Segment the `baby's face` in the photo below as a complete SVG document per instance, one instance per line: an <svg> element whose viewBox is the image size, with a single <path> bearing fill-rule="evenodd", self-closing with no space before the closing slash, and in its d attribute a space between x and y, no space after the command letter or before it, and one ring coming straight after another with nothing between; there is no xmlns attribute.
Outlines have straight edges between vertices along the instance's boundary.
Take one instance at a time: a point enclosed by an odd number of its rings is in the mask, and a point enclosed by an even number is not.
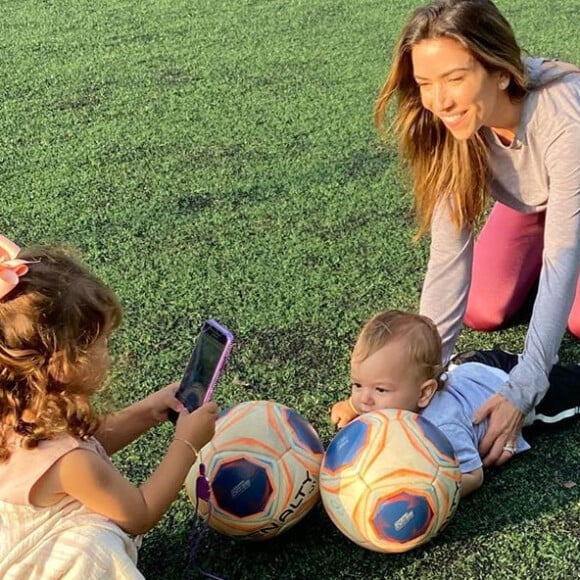
<svg viewBox="0 0 580 580"><path fill-rule="evenodd" d="M362 361L357 356L357 344L352 354L351 365L352 402L357 410L362 413L389 408L394 408L418 412L418 402L421 395L421 387L422 383L415 368L413 368L409 359L408 348L404 341L397 340L389 343Z"/></svg>

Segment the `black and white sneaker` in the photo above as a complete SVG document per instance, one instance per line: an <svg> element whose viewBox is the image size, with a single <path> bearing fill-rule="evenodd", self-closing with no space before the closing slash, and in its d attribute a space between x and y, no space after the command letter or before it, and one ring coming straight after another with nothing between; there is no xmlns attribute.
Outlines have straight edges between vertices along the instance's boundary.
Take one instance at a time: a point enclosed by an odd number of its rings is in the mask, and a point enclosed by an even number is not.
<svg viewBox="0 0 580 580"><path fill-rule="evenodd" d="M534 422L538 421L543 423L552 424L575 416L580 414L580 365L555 365L552 369L549 375L550 386L544 397L535 409L535 413Z"/></svg>

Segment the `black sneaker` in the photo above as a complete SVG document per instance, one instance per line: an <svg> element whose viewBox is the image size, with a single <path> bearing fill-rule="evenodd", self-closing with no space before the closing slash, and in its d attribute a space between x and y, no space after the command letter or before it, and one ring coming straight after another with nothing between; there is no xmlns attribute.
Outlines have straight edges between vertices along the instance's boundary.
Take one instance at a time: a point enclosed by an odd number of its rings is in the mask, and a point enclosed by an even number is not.
<svg viewBox="0 0 580 580"><path fill-rule="evenodd" d="M544 397L535 409L535 417L534 421L538 421L549 424L556 423L580 414L580 365L555 365L552 369L549 375L550 386Z"/></svg>

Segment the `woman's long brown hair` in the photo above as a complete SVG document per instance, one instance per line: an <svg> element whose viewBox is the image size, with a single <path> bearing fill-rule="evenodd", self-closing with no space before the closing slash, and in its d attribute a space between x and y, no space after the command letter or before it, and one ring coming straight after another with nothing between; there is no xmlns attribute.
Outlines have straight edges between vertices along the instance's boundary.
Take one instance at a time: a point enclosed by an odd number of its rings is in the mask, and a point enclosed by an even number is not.
<svg viewBox="0 0 580 580"><path fill-rule="evenodd" d="M458 229L464 226L473 227L485 208L488 191L488 149L480 131L465 141L456 140L440 120L422 106L419 88L413 77L411 50L418 42L426 39L446 37L458 40L489 72L502 71L509 74L510 80L507 92L512 100L522 99L528 90L521 50L509 23L490 0L438 0L416 10L403 30L395 49L390 71L377 99L375 109L375 123L381 132L385 132L385 119L390 101L396 98L396 110L392 124L402 156L407 164L413 179L415 207L419 223L417 238L429 230L436 206L444 200L450 204L452 222Z"/></svg>

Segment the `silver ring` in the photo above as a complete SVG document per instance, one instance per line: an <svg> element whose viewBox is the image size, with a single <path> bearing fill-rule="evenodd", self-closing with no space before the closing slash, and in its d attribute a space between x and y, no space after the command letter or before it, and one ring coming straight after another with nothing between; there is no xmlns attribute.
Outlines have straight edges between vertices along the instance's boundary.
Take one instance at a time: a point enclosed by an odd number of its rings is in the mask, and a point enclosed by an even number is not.
<svg viewBox="0 0 580 580"><path fill-rule="evenodd" d="M516 452L516 446L511 444L506 444L503 448L503 450L508 452L512 454L515 454Z"/></svg>

